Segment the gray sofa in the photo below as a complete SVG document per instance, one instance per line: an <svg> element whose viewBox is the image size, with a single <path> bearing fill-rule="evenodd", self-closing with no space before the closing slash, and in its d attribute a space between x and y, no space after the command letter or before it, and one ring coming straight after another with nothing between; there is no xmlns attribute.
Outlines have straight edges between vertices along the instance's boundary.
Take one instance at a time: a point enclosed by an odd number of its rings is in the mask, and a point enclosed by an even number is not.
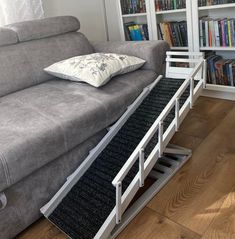
<svg viewBox="0 0 235 239"><path fill-rule="evenodd" d="M39 210L56 192L65 181L67 177L78 167L88 154L91 149L99 142L106 132L106 128L117 120L143 89L162 73L165 55L168 46L164 41L136 42L90 43L84 35L78 31L80 27L79 21L73 17L65 16L13 24L0 29L0 191L1 199L7 198L7 206L3 205L4 199L0 204L0 239L12 238L35 221L41 216ZM134 55L144 59L148 62L138 71L113 78L108 84L98 89L83 83L71 82L55 78L45 73L43 69L53 63L76 55L89 54L95 52L113 52Z"/></svg>

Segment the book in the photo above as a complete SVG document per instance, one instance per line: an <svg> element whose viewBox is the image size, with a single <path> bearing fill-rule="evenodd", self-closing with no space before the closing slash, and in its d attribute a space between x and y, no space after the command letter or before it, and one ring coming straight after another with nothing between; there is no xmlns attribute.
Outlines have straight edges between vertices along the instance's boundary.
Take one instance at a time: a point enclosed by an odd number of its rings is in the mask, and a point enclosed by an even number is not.
<svg viewBox="0 0 235 239"><path fill-rule="evenodd" d="M230 72L229 69L229 65L234 61L232 60L226 60L224 63L223 69L224 73L224 81L226 85L230 85L231 87L233 79L231 82Z"/></svg>
<svg viewBox="0 0 235 239"><path fill-rule="evenodd" d="M231 20L231 32L232 38L231 36L232 40L232 46L235 46L235 19L231 19L230 22Z"/></svg>
<svg viewBox="0 0 235 239"><path fill-rule="evenodd" d="M223 85L227 84L226 83L225 81L224 83L224 70L223 68L225 67L223 67L225 63L225 60L224 59L220 59L216 61L215 62L215 80L216 84Z"/></svg>
<svg viewBox="0 0 235 239"><path fill-rule="evenodd" d="M229 47L229 41L228 26L228 19L225 19L224 22L224 27L225 41L225 46L228 47Z"/></svg>
<svg viewBox="0 0 235 239"><path fill-rule="evenodd" d="M219 47L220 45L220 37L219 26L219 22L220 21L216 20L214 22L213 20L214 26L214 40L215 42L214 43L216 47Z"/></svg>
<svg viewBox="0 0 235 239"><path fill-rule="evenodd" d="M233 62L229 64L229 69L230 77L229 75L230 78L231 86L235 86L235 59Z"/></svg>

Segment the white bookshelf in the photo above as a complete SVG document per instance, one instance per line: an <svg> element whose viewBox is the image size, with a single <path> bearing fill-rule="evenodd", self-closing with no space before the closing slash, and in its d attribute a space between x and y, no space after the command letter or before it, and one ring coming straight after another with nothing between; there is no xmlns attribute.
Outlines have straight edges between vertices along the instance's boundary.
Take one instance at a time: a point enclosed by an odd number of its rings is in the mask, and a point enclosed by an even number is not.
<svg viewBox="0 0 235 239"><path fill-rule="evenodd" d="M235 59L235 47L204 47L200 46L199 22L199 18L203 16L208 16L213 18L217 18L234 17L235 9L235 3L224 4L207 6L199 7L197 0L186 0L186 8L184 9L157 11L155 9L155 0L146 0L146 13L142 13L123 15L121 8L121 0L115 0L118 6L119 16L120 32L123 40L125 40L124 23L130 21L134 21L138 24L148 23L149 34L150 40L158 40L159 38L157 24L164 21L180 21L184 20L187 21L188 47L172 47L171 50L188 51L196 52L205 51L210 51L208 50L216 51L218 55L222 55L226 59ZM228 99L235 100L235 87L231 86L215 85L207 84L207 87L203 94L207 96Z"/></svg>
<svg viewBox="0 0 235 239"><path fill-rule="evenodd" d="M217 54L222 56L226 59L234 59L235 57L235 47L204 47L200 46L199 25L199 18L203 16L206 16L211 17L216 19L221 18L232 17L234 16L235 8L235 3L223 4L199 7L198 5L198 1L192 1L192 9L196 9L197 10L193 11L192 18L192 23L193 23L192 27L194 30L194 34L198 37L194 37L194 41L193 45L194 45L193 51L216 51ZM226 99L235 100L235 87L231 86L218 85L212 84L207 84L206 89L205 91L204 89L203 95L217 98L221 98Z"/></svg>

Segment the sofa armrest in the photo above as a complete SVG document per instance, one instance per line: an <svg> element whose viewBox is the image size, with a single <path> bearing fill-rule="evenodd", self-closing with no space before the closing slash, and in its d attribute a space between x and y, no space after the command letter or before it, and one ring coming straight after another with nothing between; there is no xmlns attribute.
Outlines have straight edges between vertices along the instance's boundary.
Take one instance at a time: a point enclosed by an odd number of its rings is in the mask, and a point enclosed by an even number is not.
<svg viewBox="0 0 235 239"><path fill-rule="evenodd" d="M135 42L131 41L127 41L123 42L120 41L116 42L92 42L95 52L115 53L120 54L124 54L138 57L143 59L147 61L146 62L142 69L146 69L156 71L157 75L164 74L165 66L166 51L170 50L169 49L169 45L164 41L141 41Z"/></svg>

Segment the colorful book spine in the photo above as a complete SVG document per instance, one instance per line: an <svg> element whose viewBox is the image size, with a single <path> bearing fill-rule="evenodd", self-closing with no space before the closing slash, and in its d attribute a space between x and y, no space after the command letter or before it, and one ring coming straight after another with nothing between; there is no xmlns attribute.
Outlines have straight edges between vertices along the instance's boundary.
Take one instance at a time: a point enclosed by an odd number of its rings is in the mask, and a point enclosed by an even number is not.
<svg viewBox="0 0 235 239"><path fill-rule="evenodd" d="M204 17L199 20L200 45L203 47L235 47L235 19L231 18L219 19L213 19L206 17Z"/></svg>
<svg viewBox="0 0 235 239"><path fill-rule="evenodd" d="M228 19L228 32L229 46L232 47L233 46L232 37L232 32L231 23L231 19Z"/></svg>

